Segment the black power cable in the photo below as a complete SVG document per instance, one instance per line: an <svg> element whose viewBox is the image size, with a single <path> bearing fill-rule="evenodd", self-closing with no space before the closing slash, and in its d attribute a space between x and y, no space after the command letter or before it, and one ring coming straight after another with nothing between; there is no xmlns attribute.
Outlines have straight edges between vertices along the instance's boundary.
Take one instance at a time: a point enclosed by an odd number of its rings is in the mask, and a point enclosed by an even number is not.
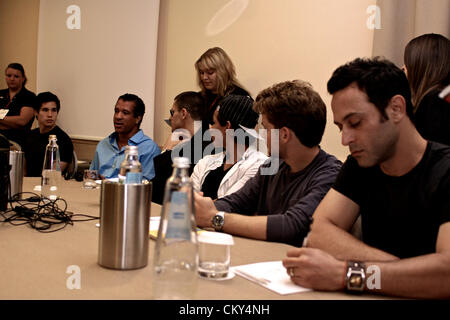
<svg viewBox="0 0 450 320"><path fill-rule="evenodd" d="M47 198L31 192L24 192L19 194L15 195L14 199L10 200L10 208L0 213L0 217L3 218L0 222L9 223L13 225L25 225L27 224L32 228L40 232L45 233L55 232L64 228L68 225L73 225L74 222L79 222L95 220L100 218L83 214L74 214L73 212L67 211L67 204L66 200L59 198L55 200L51 200ZM28 195L27 199L23 196ZM18 199L22 196L24 199ZM78 220L77 217L83 217Z"/></svg>

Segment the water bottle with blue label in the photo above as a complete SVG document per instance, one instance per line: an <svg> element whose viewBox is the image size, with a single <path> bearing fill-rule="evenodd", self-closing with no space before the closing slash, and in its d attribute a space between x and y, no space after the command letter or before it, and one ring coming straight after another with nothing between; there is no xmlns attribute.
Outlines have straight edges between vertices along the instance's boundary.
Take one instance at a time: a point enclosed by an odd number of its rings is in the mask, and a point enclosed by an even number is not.
<svg viewBox="0 0 450 320"><path fill-rule="evenodd" d="M198 249L193 197L193 187L188 173L189 167L189 158L175 158L173 161L173 174L167 181L165 191L160 223L153 262L153 299L193 299L195 295L197 283Z"/></svg>
<svg viewBox="0 0 450 320"><path fill-rule="evenodd" d="M142 183L142 166L138 159L138 146L131 146L127 145L125 149L125 158L121 164L118 177L119 179L119 183L125 184Z"/></svg>

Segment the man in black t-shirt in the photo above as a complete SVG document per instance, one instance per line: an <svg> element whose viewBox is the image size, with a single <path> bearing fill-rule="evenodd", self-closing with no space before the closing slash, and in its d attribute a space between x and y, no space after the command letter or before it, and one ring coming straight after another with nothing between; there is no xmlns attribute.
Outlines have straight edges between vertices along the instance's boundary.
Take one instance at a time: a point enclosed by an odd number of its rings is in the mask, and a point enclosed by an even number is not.
<svg viewBox="0 0 450 320"><path fill-rule="evenodd" d="M64 173L71 161L73 156L73 146L71 138L61 129L56 124L57 117L60 109L60 102L57 96L49 92L44 92L37 95L38 109L34 112L38 121L39 127L31 131L29 135L26 138L24 147L25 157L26 176L41 176L45 154L45 152L48 141L50 135L56 135L60 154L61 171Z"/></svg>
<svg viewBox="0 0 450 320"><path fill-rule="evenodd" d="M361 291L416 298L450 298L450 147L424 140L411 121L412 109L408 82L403 72L388 60L375 59L357 59L336 69L328 83L328 90L333 96L331 104L335 123L341 131L343 145L348 146L351 154L343 166L334 186L325 197L313 215L314 221L307 239L307 248L289 251L283 262L293 282L302 286L326 291L337 290ZM362 226L362 241L352 236L349 231L360 215Z"/></svg>

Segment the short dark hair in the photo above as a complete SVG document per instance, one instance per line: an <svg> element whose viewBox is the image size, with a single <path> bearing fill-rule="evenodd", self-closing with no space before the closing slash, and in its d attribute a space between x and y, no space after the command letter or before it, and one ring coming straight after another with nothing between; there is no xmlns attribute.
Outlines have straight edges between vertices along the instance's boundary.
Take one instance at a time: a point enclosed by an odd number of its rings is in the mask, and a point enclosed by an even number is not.
<svg viewBox="0 0 450 320"><path fill-rule="evenodd" d="M175 102L178 108L185 108L189 113L193 120L203 120L206 116L206 107L204 99L201 93L192 91L187 91L179 94L174 98L174 102Z"/></svg>
<svg viewBox="0 0 450 320"><path fill-rule="evenodd" d="M19 63L10 63L5 70L5 71L9 68L11 68L17 70L21 72L23 77L25 78L23 84L24 87L26 85L27 79L25 73L24 67Z"/></svg>
<svg viewBox="0 0 450 320"><path fill-rule="evenodd" d="M37 98L36 111L39 112L43 104L47 102L55 102L58 114L60 110L60 101L58 97L54 94L50 92L46 91L48 92L42 92L37 95Z"/></svg>
<svg viewBox="0 0 450 320"><path fill-rule="evenodd" d="M142 117L141 121L138 123L138 127L140 127L145 111L145 105L142 99L138 97L138 96L134 94L127 93L122 95L117 99L120 100L132 102L134 103L134 111L133 109L134 116L136 119L139 115L140 116Z"/></svg>
<svg viewBox="0 0 450 320"><path fill-rule="evenodd" d="M265 114L270 122L276 128L286 127L292 130L303 145L310 148L319 145L325 129L326 123L326 106L319 94L315 91L309 83L299 80L296 80L279 83L260 92L256 98L254 105L255 111Z"/></svg>
<svg viewBox="0 0 450 320"><path fill-rule="evenodd" d="M374 104L381 114L384 119L388 118L385 110L391 98L397 94L403 96L406 101L406 112L409 118L413 120L413 108L411 100L411 96L410 87L405 73L393 63L385 58L378 57L372 58L357 58L336 69L333 73L327 84L328 93L332 94L347 87L352 83L356 83L359 89L366 93L370 102Z"/></svg>

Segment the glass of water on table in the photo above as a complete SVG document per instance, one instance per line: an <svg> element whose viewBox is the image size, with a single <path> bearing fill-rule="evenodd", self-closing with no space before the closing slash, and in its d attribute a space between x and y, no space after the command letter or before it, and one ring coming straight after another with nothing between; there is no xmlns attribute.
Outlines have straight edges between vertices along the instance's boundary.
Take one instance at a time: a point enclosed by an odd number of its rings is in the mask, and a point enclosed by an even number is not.
<svg viewBox="0 0 450 320"><path fill-rule="evenodd" d="M92 170L86 169L85 171L84 169L83 182L83 188L88 189L93 189L97 188L98 184L97 186L96 180L98 180L98 171L96 170Z"/></svg>

